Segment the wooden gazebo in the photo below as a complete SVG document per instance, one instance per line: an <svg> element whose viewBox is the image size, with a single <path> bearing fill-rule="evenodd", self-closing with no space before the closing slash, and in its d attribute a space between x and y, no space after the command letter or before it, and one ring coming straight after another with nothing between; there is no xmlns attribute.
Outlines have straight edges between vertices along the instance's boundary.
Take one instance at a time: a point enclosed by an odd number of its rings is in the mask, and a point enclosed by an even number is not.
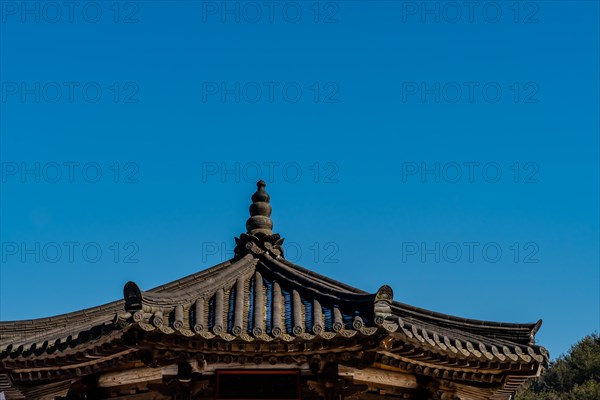
<svg viewBox="0 0 600 400"><path fill-rule="evenodd" d="M520 324L471 320L425 310L394 301L392 288L384 284L376 293L367 293L289 262L284 257L281 236L272 232L270 199L261 180L253 197L246 232L237 239L234 259L145 292L131 281L124 286L123 300L51 318L0 323L0 398L13 399L256 399L281 400L304 399L368 399L383 398L414 399L509 400L523 382L539 375L548 362L548 352L534 343L534 336L542 323Z"/></svg>

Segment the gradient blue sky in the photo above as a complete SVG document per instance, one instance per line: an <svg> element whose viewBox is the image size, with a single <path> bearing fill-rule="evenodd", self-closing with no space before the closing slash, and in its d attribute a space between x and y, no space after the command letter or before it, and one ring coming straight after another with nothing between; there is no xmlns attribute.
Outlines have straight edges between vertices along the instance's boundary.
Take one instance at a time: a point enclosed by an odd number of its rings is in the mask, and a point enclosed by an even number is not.
<svg viewBox="0 0 600 400"><path fill-rule="evenodd" d="M288 257L303 266L370 292L387 283L394 288L396 301L469 318L517 322L545 321L537 339L556 357L582 337L600 328L599 228L599 10L597 1L482 2L471 14L465 3L425 3L434 14L423 13L423 3L386 1L280 2L270 12L268 2L226 2L233 14L222 14L222 2L145 1L84 1L73 10L59 3L1 1L0 76L2 91L0 122L2 167L0 229L2 246L0 320L26 319L54 315L119 299L128 279L148 289L224 261L234 248L233 237L243 232L257 175L266 180L272 198L274 230L286 237Z"/></svg>

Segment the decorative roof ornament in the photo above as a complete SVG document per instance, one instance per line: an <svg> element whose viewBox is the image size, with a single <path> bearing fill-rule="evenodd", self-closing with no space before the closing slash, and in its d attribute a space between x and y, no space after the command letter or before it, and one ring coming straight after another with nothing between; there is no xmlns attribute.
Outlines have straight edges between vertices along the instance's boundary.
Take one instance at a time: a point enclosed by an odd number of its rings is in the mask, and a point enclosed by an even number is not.
<svg viewBox="0 0 600 400"><path fill-rule="evenodd" d="M265 191L266 184L262 179L257 182L257 190L252 196L252 203L249 208L250 216L246 223L247 232L240 235L240 238L235 238L236 243L235 254L236 258L242 257L250 252L256 255L267 253L276 258L283 257L283 250L282 246L284 239L278 234L274 234L272 230L273 223L270 217L272 210L270 203L270 195Z"/></svg>
<svg viewBox="0 0 600 400"><path fill-rule="evenodd" d="M257 181L257 191L253 194L252 199L253 203L250 205L249 209L251 217L246 222L247 233L251 235L255 235L259 233L262 233L266 235L272 235L273 222L270 218L272 210L270 203L270 196L265 190L266 184L263 180Z"/></svg>

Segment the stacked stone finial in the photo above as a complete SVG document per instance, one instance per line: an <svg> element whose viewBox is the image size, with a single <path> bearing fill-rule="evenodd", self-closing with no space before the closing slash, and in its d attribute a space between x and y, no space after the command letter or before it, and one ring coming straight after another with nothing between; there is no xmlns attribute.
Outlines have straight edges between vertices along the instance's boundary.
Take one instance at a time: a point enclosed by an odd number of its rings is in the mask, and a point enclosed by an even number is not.
<svg viewBox="0 0 600 400"><path fill-rule="evenodd" d="M270 218L272 211L269 194L265 191L266 183L261 180L257 182L257 190L252 197L252 203L249 209L250 213L250 217L246 223L247 232L241 234L239 238L235 238L236 244L234 251L236 258L240 258L250 253L256 256L266 255L277 258L284 257L284 252L282 246L284 239L278 234L272 233L273 223Z"/></svg>
<svg viewBox="0 0 600 400"><path fill-rule="evenodd" d="M270 218L272 210L270 204L270 196L265 190L266 184L263 180L257 181L257 191L253 194L252 199L253 203L249 207L251 217L246 222L247 233L253 235L259 234L272 235L273 222Z"/></svg>

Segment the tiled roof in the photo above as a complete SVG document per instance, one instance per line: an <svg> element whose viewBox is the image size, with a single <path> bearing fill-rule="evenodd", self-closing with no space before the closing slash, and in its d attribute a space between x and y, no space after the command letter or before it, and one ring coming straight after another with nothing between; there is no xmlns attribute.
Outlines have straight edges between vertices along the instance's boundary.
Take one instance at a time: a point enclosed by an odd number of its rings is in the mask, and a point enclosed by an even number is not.
<svg viewBox="0 0 600 400"><path fill-rule="evenodd" d="M177 333L190 337L198 335L206 339L218 337L228 341L239 340L250 342L258 340L271 341L279 339L287 342L298 340L332 339L337 336L350 337L357 334L370 335L376 331L376 295L346 289L301 273L265 253L261 255L247 254L224 268L216 276L208 277L199 274L193 284L175 291L157 292L142 292L132 281L125 286L126 310L132 314L132 320L146 331L158 330L165 334Z"/></svg>
<svg viewBox="0 0 600 400"><path fill-rule="evenodd" d="M268 348L274 358L287 352L309 355L330 347L324 343L333 342L338 349L370 346L377 354L370 362L404 370L414 370L422 375L450 379L466 384L487 385L496 389L484 395L504 399L529 376L537 376L548 361L548 351L534 344L534 336L542 323L518 324L466 319L425 310L394 301L392 289L385 284L375 293L367 293L289 262L283 257L282 238L272 232L271 209L264 182L259 182L251 207L246 233L238 238L234 259L145 292L131 281L124 286L124 300L51 318L0 323L0 390L19 398L19 386L10 382L38 381L42 383L98 372L138 359L139 339L190 346L216 357L245 357L244 344L257 346L256 351ZM345 354L341 359L347 361L354 356Z"/></svg>

